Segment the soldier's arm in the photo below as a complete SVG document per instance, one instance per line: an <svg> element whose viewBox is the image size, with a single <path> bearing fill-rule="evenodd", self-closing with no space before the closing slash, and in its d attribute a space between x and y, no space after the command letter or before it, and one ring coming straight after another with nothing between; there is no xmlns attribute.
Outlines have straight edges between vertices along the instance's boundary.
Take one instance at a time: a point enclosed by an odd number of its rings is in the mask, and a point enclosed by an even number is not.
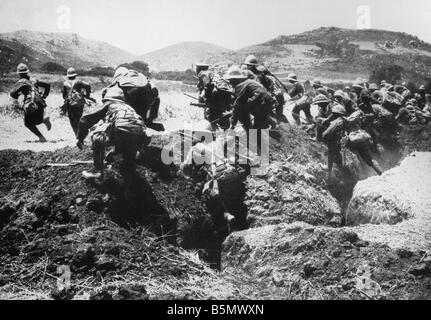
<svg viewBox="0 0 431 320"><path fill-rule="evenodd" d="M49 96L50 91L51 87L51 85L45 82L37 80L36 83L37 87L42 88L44 89L43 96L44 99Z"/></svg>
<svg viewBox="0 0 431 320"><path fill-rule="evenodd" d="M16 84L13 89L10 93L11 98L15 99L19 99L18 98L21 92L22 85L20 84Z"/></svg>
<svg viewBox="0 0 431 320"><path fill-rule="evenodd" d="M98 122L104 118L108 110L108 105L105 105L105 106L98 110L82 117L79 123L77 137L78 141L83 141L86 137L88 135L89 129L93 126Z"/></svg>
<svg viewBox="0 0 431 320"><path fill-rule="evenodd" d="M86 93L86 98L89 98L91 94L92 90L91 85L87 82L81 81L82 90L83 89L84 89Z"/></svg>

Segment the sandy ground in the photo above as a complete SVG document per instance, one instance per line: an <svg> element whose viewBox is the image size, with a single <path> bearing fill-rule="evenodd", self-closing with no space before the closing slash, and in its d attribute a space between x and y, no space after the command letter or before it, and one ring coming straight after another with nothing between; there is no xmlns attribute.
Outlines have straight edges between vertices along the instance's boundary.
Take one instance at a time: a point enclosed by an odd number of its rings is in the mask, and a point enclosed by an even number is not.
<svg viewBox="0 0 431 320"><path fill-rule="evenodd" d="M75 138L67 117L59 115L59 108L62 103L62 99L59 93L51 94L47 99L48 108L46 110L46 114L50 117L52 124L52 129L48 132L43 124L37 127L48 140L48 143L39 143L37 138L24 126L23 120L23 116L14 110L12 106L13 100L9 97L7 93L0 93L0 150L8 149L40 151L53 151L68 146L74 146L76 142ZM196 123L203 119L203 109L189 105L196 101L184 95L181 90L185 90L193 95L198 96L193 91L193 87L175 86L177 84L170 82L157 82L156 86L161 88L160 93L161 100L160 113L158 121L163 123L167 130L175 130L187 128L191 128ZM291 112L291 105L286 104L285 109L285 114L290 122L294 124ZM86 107L85 114L97 109L96 105ZM99 101L99 106L101 105L100 98L100 91L92 95ZM317 109L313 107L312 112L313 115L317 114Z"/></svg>
<svg viewBox="0 0 431 320"><path fill-rule="evenodd" d="M59 115L59 107L62 103L62 99L59 93L54 93L47 98L48 107L45 114L50 117L52 124L52 129L48 132L44 125L37 126L48 141L47 143L39 143L37 138L24 126L23 117L19 112L13 110L13 100L9 97L7 93L0 93L0 150L8 149L40 151L53 151L68 146L74 146L76 142L75 138L67 117ZM159 122L163 122L167 130L174 130L183 128L193 123L203 119L203 110L189 105L193 100L183 95L179 89L173 89L165 83L157 83L158 86L166 87L166 90L160 92L161 101ZM86 106L85 114L91 112L97 109L98 105ZM101 105L100 98L100 92L96 92L93 96L99 101L99 106Z"/></svg>

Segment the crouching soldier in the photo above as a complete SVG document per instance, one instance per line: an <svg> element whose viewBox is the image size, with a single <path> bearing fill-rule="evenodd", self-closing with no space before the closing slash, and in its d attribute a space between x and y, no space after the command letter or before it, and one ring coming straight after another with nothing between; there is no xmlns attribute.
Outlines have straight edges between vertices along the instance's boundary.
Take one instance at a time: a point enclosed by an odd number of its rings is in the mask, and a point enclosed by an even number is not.
<svg viewBox="0 0 431 320"><path fill-rule="evenodd" d="M63 83L62 93L64 101L64 104L61 109L62 113L67 114L72 128L76 137L78 129L79 122L82 116L86 102L86 98L90 98L91 90L90 84L80 80L76 78L77 74L74 68L69 68L67 71L67 80Z"/></svg>
<svg viewBox="0 0 431 320"><path fill-rule="evenodd" d="M50 84L37 80L29 78L29 68L24 64L22 63L17 66L17 72L20 78L18 82L15 85L10 95L14 99L16 100L23 96L21 106L24 112L24 124L30 131L38 137L40 142L46 142L45 138L36 126L43 123L46 127L48 131L51 130L51 123L49 117L44 118L44 111L47 106L45 100L48 96L50 92ZM40 92L42 88L44 92Z"/></svg>
<svg viewBox="0 0 431 320"><path fill-rule="evenodd" d="M246 130L251 129L266 129L277 126L272 114L277 102L267 91L261 84L254 80L250 79L242 72L238 66L233 66L226 72L225 79L229 81L235 90L235 100L233 106L233 112L231 120L231 128L233 129L239 121ZM255 117L252 124L251 116Z"/></svg>
<svg viewBox="0 0 431 320"><path fill-rule="evenodd" d="M198 82L197 86L199 91L199 102L205 104L204 117L210 123L213 130L217 129L219 127L224 130L229 128L229 119L228 117L232 101L232 89L229 83L215 72L209 70L209 64L198 63L196 66L196 72L198 76Z"/></svg>
<svg viewBox="0 0 431 320"><path fill-rule="evenodd" d="M77 136L78 140L77 144L78 148L82 149L84 140L88 133L90 128L102 120L103 122L96 127L92 134L92 147L95 173L83 172L84 178L91 179L98 179L103 178L104 160L105 147L114 145L115 153L122 155L122 162L120 166L120 171L123 176L127 193L130 189L130 184L135 172L136 160L136 155L145 138L145 125L143 120L132 107L125 103L123 92L119 87L112 87L107 90L103 100L104 105L100 110L82 117L79 124Z"/></svg>

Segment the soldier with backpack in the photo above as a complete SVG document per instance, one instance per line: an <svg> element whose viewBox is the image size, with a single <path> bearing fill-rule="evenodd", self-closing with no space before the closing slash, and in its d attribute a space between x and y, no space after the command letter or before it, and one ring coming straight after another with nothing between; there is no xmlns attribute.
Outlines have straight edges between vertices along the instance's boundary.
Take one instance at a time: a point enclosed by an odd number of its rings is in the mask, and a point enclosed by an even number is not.
<svg viewBox="0 0 431 320"><path fill-rule="evenodd" d="M40 142L46 142L45 138L36 126L43 123L46 127L48 131L51 130L51 123L49 117L44 118L44 110L47 106L45 100L50 92L50 84L30 78L28 67L22 63L17 66L17 72L20 78L18 82L15 85L10 95L14 99L18 100L22 95L23 99L21 105L24 112L24 123L27 128L38 137ZM42 88L44 92L40 92Z"/></svg>
<svg viewBox="0 0 431 320"><path fill-rule="evenodd" d="M64 105L62 106L61 110L63 114L67 114L71 125L74 132L75 136L77 135L78 125L83 113L86 102L86 98L89 99L91 92L91 88L90 84L81 80L76 79L77 75L75 68L69 68L67 71L67 80L63 83L62 93L64 101Z"/></svg>
<svg viewBox="0 0 431 320"><path fill-rule="evenodd" d="M209 65L202 63L196 63L196 72L198 79L197 87L199 91L199 102L205 104L204 117L210 123L213 130L220 128L225 130L229 127L230 121L229 123L228 112L230 111L233 98L232 97L232 88L226 79L224 79L216 72L209 70Z"/></svg>
<svg viewBox="0 0 431 320"><path fill-rule="evenodd" d="M114 87L118 87L123 91L125 102L131 106L142 118L148 127L158 131L163 131L164 129L162 125L152 123L158 117L158 109L160 104L160 100L157 89L153 88L148 78L140 72L134 70L130 70L124 67L120 67L115 71L112 83L102 91L102 97L104 97L108 89Z"/></svg>
<svg viewBox="0 0 431 320"><path fill-rule="evenodd" d="M138 151L142 152L142 145L144 144L146 135L145 132L146 128L143 120L131 106L125 102L124 93L119 87L110 87L106 92L102 101L104 104L102 108L92 113L82 117L79 124L77 138L77 145L79 149L83 149L84 140L89 132L90 128L102 120L102 121L92 132L92 147L95 172L82 172L85 179L103 179L103 174L105 154L105 148L112 145L115 149L115 154L122 155L122 161L120 165L120 171L124 180L126 197L131 196L131 185L136 167L136 156Z"/></svg>

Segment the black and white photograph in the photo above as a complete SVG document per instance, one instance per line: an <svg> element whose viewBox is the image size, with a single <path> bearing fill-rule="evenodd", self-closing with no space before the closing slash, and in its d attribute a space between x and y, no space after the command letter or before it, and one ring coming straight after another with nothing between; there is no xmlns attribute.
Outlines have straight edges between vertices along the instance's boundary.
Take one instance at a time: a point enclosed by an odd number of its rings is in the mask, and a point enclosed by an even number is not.
<svg viewBox="0 0 431 320"><path fill-rule="evenodd" d="M431 300L431 0L382 0L141 0L0 0L0 300L122 300L157 301L160 315L168 319L245 316L251 319L271 311L266 302L309 300Z"/></svg>

